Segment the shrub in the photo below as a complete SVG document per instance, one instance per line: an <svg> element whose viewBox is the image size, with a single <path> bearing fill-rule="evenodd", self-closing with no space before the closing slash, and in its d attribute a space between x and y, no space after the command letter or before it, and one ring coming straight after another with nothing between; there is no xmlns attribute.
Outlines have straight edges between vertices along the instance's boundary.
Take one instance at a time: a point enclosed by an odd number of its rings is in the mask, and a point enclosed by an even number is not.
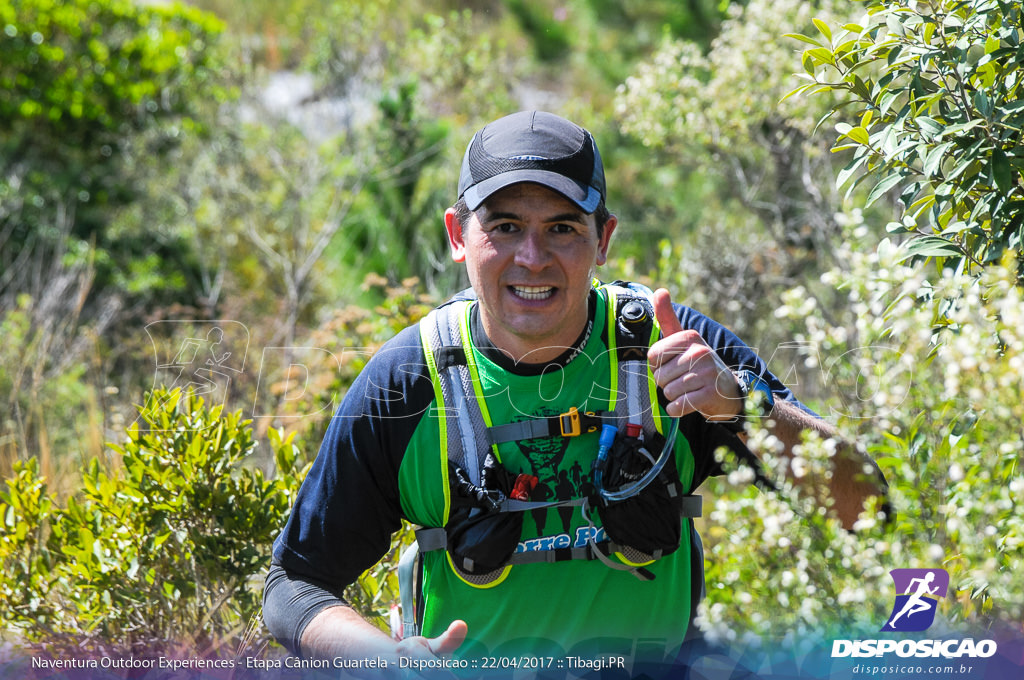
<svg viewBox="0 0 1024 680"><path fill-rule="evenodd" d="M181 648L197 653L215 651L227 641L238 641L258 611L263 571L268 562L271 540L283 524L304 471L294 435L283 439L276 430L269 433L276 469L273 479L241 463L256 447L249 424L239 412L226 414L193 394L157 389L150 396L137 421L128 428L125 444L111 446L120 456L120 465L104 465L94 458L82 470L82 491L62 505L49 493L34 460L18 464L0 499L5 530L0 546L0 592L8 604L0 609L3 624L14 628L30 643L108 652L134 653Z"/></svg>
<svg viewBox="0 0 1024 680"><path fill-rule="evenodd" d="M1022 134L1021 70L1024 60L1021 44L1021 3L998 0L907 2L900 0L870 0L863 20L831 29L826 21L816 20L818 36L791 35L809 45L802 58L808 82L793 92L844 93L859 117L859 124L837 124L841 136L835 149L852 149L855 157L840 175L840 183L855 185L866 178L875 183L868 202L898 187L904 208L903 220L890 224L890 232L911 234L905 246L907 256L923 260L935 257L940 267L973 271L1000 261L1006 251L1015 253L1019 267L1024 236L1024 202L1021 197Z"/></svg>
<svg viewBox="0 0 1024 680"><path fill-rule="evenodd" d="M737 631L799 640L809 633L875 634L886 619L894 592L888 571L895 568L945 568L951 576L949 596L939 602L939 635L943 627L978 630L1019 621L1024 617L1024 583L1018 575L1024 528L1018 504L1024 481L1020 466L1024 389L1020 379L1024 365L1024 306L1013 262L990 266L977 278L947 270L940 274L907 266L901 249L887 241L872 250L868 228L855 224L837 255L847 266L824 275L825 291L813 296L805 287L791 291L776 317L790 328L808 363L822 372L832 392L848 398L825 412L881 466L888 480L895 520L884 527L875 511L863 515L856 534L844 532L793 487L776 494L729 488L728 481L745 482L745 470L711 483L717 499L708 536L708 600L703 604L702 624L719 637L735 641ZM808 442L792 466L813 468L828 452L829 442ZM762 432L751 437L763 458L777 462L771 439ZM935 306L943 310L944 325L932 324Z"/></svg>

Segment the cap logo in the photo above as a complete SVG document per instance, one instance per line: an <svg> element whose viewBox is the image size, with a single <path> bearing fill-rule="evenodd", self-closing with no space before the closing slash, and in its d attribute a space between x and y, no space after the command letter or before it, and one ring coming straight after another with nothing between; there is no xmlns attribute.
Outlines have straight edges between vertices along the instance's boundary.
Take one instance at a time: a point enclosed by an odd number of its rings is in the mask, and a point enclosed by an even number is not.
<svg viewBox="0 0 1024 680"><path fill-rule="evenodd" d="M517 160L536 161L549 160L545 157L534 155L518 155L509 157L509 160Z"/></svg>

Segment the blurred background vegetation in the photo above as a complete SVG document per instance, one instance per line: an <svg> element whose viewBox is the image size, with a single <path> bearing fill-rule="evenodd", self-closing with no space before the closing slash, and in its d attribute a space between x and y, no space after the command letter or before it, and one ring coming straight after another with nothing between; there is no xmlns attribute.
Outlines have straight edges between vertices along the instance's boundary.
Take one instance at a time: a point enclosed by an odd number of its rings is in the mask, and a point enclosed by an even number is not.
<svg viewBox="0 0 1024 680"><path fill-rule="evenodd" d="M599 140L609 176L609 206L620 221L605 279L630 278L670 288L674 296L735 329L803 399L889 461L887 469L914 508L920 467L907 464L930 447L946 455L1004 448L997 472L1004 489L1019 472L1020 430L988 426L973 444L963 434L986 416L1010 423L1012 413L978 415L961 393L877 411L849 404L865 404L865 380L884 393L886 357L916 352L932 362L941 330L959 332L948 318L957 304L924 295L923 342L903 349L887 294L906 300L905 283L865 283L874 273L852 253L869 252L891 234L910 234L897 181L914 180L910 171L842 193L836 175L868 169L849 132L872 127L858 88L818 87L815 96L785 96L801 84L799 70L827 80L836 61L785 34L815 35L820 51L842 43L820 33L822 25L866 35L885 20L854 29L848 22L886 4L796 0L199 0L187 5L124 0L6 0L0 4L0 508L6 510L2 557L6 571L35 585L0 589L0 619L16 640L52 639L57 634L101 638L146 629L123 645L150 645L155 639L202 640L207 647L262 635L247 629L270 544L230 522L277 522L320 439L327 416L374 347L466 284L460 270L449 262L441 213L453 200L463 148L480 124L524 107L552 110L587 126ZM260 541L240 572L192 565L191 586L142 568L169 536L184 556L207 548L187 526L209 526L180 504L165 515L134 517L135 529L162 536L160 545L135 545L128 576L109 564L109 555L124 550L125 518L102 508L116 494L141 502L152 494L133 473L173 455L212 466L210 455L189 445L144 443L154 418L189 424L198 417L205 429L229 417L227 428L247 433L214 474L234 479L229 496L250 515L229 522L230 541ZM1002 59L1011 50L1020 12L991 3L1007 28L1004 43L966 33L963 22L949 22L958 52L946 54L969 85L966 70ZM1019 192L1019 124L995 147L945 146L931 127L929 151L934 170L948 153L996 154L998 168L981 190ZM1018 591L993 576L955 614L970 617L1024 607ZM173 621L155 604L147 624L110 617L110 610L160 596L189 601ZM358 600L368 612L386 613L389 562L368 574ZM918 248L913 275L957 268L948 247ZM1005 329L991 331L979 348L1016 367ZM102 596L104 582L141 578L139 590L119 600ZM202 410L159 387L207 386ZM1007 560L1019 558L1020 538L976 546ZM723 578L731 555L710 531L722 567L709 562L709 583ZM98 597L71 596L62 619L53 598L87 582ZM946 529L913 540L948 551L953 540ZM197 337L213 343L187 361L176 350ZM987 89L1016 73L1016 61L976 86ZM1021 404L1019 382L987 393ZM1010 223L998 254L1020 252ZM849 354L871 340L888 355ZM967 288L998 256L979 264L961 284ZM806 568L820 580L835 577L821 563ZM91 523L94 536L68 530L69 522ZM857 326L858 318L882 319L871 333ZM68 566L96 547L91 566ZM213 340L211 328L244 330Z"/></svg>

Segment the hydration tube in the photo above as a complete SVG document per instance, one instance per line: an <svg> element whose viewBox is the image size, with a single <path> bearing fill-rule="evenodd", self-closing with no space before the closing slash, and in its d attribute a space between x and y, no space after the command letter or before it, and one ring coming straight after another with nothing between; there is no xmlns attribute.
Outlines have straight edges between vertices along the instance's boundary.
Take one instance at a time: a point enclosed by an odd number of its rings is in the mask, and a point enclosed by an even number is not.
<svg viewBox="0 0 1024 680"><path fill-rule="evenodd" d="M603 487L600 471L595 473L594 483L601 497L606 501L620 501L636 495L654 480L664 467L673 449L679 426L678 418L670 418L670 426L665 438L665 443L658 458L648 472L633 484L614 491L609 491ZM602 450L607 457L607 450L602 446L597 457L600 459ZM602 445L604 440L604 432L602 432Z"/></svg>
<svg viewBox="0 0 1024 680"><path fill-rule="evenodd" d="M602 428L599 443L599 448L597 456L597 466L594 472L594 483L597 488L603 492L603 465L613 444L618 431L616 427L606 423Z"/></svg>

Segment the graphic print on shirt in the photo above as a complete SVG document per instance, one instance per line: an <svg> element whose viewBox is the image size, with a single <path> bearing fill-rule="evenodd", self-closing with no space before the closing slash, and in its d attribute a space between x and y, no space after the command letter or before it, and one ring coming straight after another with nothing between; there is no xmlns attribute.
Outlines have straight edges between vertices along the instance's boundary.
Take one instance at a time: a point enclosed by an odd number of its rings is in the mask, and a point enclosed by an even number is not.
<svg viewBox="0 0 1024 680"><path fill-rule="evenodd" d="M515 443L531 467L529 472L538 478L538 483L531 493L530 500L540 502L578 498L582 495L585 478L583 467L578 460L568 467L563 465L570 438L557 436L520 440ZM536 536L545 536L545 530L570 534L573 515L579 510L571 506L554 509L531 510L530 515L536 527ZM559 416L558 410L542 409L529 416L516 419L524 420ZM561 526L548 526L548 522L555 511Z"/></svg>

